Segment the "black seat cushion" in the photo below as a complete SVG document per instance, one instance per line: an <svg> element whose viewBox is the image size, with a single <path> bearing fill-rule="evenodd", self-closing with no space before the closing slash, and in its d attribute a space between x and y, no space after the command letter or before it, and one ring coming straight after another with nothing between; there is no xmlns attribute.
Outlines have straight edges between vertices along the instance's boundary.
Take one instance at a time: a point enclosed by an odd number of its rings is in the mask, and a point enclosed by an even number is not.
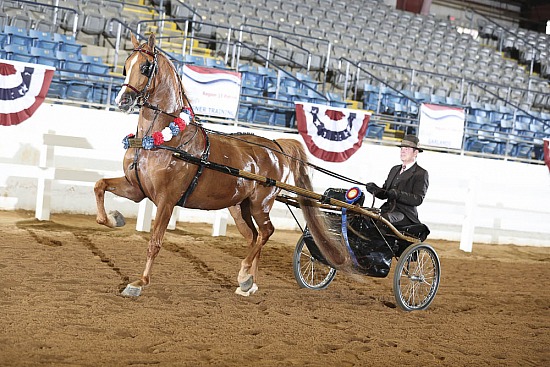
<svg viewBox="0 0 550 367"><path fill-rule="evenodd" d="M418 238L422 241L423 241L427 238L430 233L430 231L428 227L424 224L420 223L416 224L414 224L402 226L398 226L395 228L399 230L399 231L412 236Z"/></svg>

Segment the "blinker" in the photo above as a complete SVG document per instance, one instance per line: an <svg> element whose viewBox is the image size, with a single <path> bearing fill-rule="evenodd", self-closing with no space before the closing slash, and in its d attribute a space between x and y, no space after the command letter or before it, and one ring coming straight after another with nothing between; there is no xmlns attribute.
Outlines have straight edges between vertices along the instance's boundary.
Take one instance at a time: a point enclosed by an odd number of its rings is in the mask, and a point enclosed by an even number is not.
<svg viewBox="0 0 550 367"><path fill-rule="evenodd" d="M150 78L152 74L154 68L154 64L153 64L147 60L145 63L140 66L140 70L141 74L148 78ZM122 75L125 76L126 76L127 72L126 71L126 66L125 68L124 66Z"/></svg>
<svg viewBox="0 0 550 367"><path fill-rule="evenodd" d="M145 63L140 66L140 68L141 74L148 78L150 78L152 74L154 68L154 64L153 64L147 60Z"/></svg>

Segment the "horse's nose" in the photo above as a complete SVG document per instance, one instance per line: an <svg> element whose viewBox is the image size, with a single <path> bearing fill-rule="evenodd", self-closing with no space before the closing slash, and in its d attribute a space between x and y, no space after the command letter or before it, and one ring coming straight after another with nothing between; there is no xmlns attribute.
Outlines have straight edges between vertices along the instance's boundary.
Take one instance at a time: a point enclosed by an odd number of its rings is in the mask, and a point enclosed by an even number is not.
<svg viewBox="0 0 550 367"><path fill-rule="evenodd" d="M133 107L134 103L133 97L129 94L125 94L119 97L117 103L117 104L120 110L124 111L122 112L127 112Z"/></svg>

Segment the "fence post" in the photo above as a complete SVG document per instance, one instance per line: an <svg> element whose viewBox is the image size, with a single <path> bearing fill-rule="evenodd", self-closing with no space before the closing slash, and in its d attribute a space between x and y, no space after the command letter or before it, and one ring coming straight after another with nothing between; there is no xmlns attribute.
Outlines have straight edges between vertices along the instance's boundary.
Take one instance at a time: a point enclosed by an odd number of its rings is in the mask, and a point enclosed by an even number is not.
<svg viewBox="0 0 550 367"><path fill-rule="evenodd" d="M136 223L136 230L143 232L150 232L151 228L152 214L154 205L150 199L146 198L139 203L137 220Z"/></svg>
<svg viewBox="0 0 550 367"><path fill-rule="evenodd" d="M35 214L35 218L39 220L50 220L51 204L51 194L52 180L44 176L46 175L42 175L38 177L37 188L36 203ZM54 146L48 145L44 142L42 143L39 161L39 167L45 169L49 167L54 167ZM55 132L49 129L48 134L55 134Z"/></svg>
<svg viewBox="0 0 550 367"><path fill-rule="evenodd" d="M473 244L473 240L475 229L475 211L477 204L477 197L478 183L476 178L472 176L469 181L466 196L464 218L462 225L461 237L460 244L460 250L467 252L472 252Z"/></svg>
<svg viewBox="0 0 550 367"><path fill-rule="evenodd" d="M213 225L212 236L225 236L226 234L228 215L227 209L224 209L216 211L215 219Z"/></svg>
<svg viewBox="0 0 550 367"><path fill-rule="evenodd" d="M179 207L177 206L176 205L173 209L171 217L169 223L167 227L168 230L176 230L177 220L179 216Z"/></svg>

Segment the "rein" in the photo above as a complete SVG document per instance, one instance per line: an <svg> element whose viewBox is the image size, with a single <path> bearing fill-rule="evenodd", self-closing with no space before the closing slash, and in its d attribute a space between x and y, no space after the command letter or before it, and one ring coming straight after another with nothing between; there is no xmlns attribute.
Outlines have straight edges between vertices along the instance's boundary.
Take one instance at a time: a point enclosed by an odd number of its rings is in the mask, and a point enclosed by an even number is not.
<svg viewBox="0 0 550 367"><path fill-rule="evenodd" d="M247 140L239 138L235 134L225 133L214 130L208 129L204 129L210 133L219 135L244 142L264 148L280 154L288 158L299 162L329 176L336 178L349 183L365 186L365 183L356 180L340 174L331 171L306 161L300 159L290 155L284 152L276 150L275 149L259 143L251 142Z"/></svg>
<svg viewBox="0 0 550 367"><path fill-rule="evenodd" d="M365 184L353 179L331 171L311 163L290 155L281 150L278 144L278 150L259 143L252 142L238 137L233 134L224 133L210 129L206 129L201 125L195 122L196 118L190 102L185 92L180 78L176 78L179 83L181 96L183 104L187 103L188 107L184 107L180 112L187 112L190 116L190 125L195 125L196 129L195 134L185 142L179 145L175 150L180 154L183 152L181 148L189 143L195 137L199 130L201 131L205 141L203 152L199 158L193 163L198 164L198 169L189 186L178 202L178 205L183 207L186 201L196 186L208 159L210 148L210 141L208 138L208 133L215 134L223 136L267 149L291 159L299 162L331 177L353 184L364 186ZM141 52L154 58L152 63L148 61L144 64L140 66L140 72L148 78L146 86L141 92L134 87L128 84L122 84L138 94L137 101L142 101L135 104L140 108L147 108L156 112L153 122L149 128L145 137L141 138L126 136L124 143L126 147L137 148L135 158L131 168L135 170L137 178L138 184L142 192L144 191L141 184L138 173L138 157L140 148L150 149L159 148L173 150L173 148L160 144L156 144L153 138L147 135L150 131L159 114L163 114L177 119L180 116L167 112L152 104L148 101L149 95L147 92L154 76L158 69L158 51L151 52L139 46L132 51L137 52Z"/></svg>

